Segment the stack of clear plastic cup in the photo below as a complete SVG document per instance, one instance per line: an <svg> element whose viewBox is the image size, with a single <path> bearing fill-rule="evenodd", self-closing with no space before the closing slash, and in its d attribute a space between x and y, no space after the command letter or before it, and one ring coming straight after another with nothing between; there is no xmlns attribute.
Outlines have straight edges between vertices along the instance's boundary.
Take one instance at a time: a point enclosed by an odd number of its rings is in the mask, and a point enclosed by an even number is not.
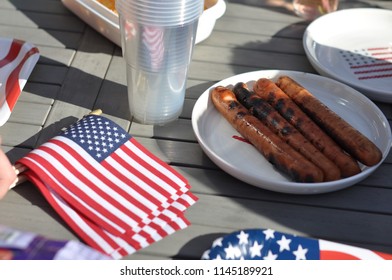
<svg viewBox="0 0 392 280"><path fill-rule="evenodd" d="M119 16L122 41L122 51L126 64L128 95L131 114L136 121L145 124L162 125L178 118L182 111L185 97L186 82L188 70L192 55L199 17L203 11L204 0L116 0L116 6Z"/></svg>

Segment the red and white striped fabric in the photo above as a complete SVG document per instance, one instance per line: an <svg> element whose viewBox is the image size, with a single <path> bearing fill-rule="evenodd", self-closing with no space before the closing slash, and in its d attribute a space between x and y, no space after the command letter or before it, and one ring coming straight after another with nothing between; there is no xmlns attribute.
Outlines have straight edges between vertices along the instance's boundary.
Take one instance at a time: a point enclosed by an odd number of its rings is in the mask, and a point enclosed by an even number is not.
<svg viewBox="0 0 392 280"><path fill-rule="evenodd" d="M4 38L0 38L0 127L8 120L15 105L26 82L39 58L39 52L37 48L31 44L20 40Z"/></svg>
<svg viewBox="0 0 392 280"><path fill-rule="evenodd" d="M89 115L75 123L60 135L53 138L18 161L29 169L25 174L41 191L54 208L78 235L89 245L115 258L119 258L132 253L175 232L188 226L189 222L184 215L185 210L196 202L197 198L190 192L190 187L186 179L167 164L152 154L114 122L101 116Z"/></svg>

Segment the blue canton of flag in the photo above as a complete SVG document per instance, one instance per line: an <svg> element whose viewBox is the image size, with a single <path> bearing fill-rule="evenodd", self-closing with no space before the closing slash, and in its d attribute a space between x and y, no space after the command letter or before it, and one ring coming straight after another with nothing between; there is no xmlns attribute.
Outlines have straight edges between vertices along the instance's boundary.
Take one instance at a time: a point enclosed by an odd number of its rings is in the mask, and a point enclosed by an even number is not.
<svg viewBox="0 0 392 280"><path fill-rule="evenodd" d="M105 160L108 156L131 138L131 136L123 129L110 120L105 118L97 117L93 115L89 115L78 122L70 126L63 134L63 136L68 138L77 143L94 158L99 162Z"/></svg>

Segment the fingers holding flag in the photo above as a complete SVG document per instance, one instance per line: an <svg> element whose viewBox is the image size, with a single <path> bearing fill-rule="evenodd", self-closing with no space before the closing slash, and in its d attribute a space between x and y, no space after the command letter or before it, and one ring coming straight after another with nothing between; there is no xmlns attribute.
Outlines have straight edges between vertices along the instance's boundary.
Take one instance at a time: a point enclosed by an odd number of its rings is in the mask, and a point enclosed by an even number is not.
<svg viewBox="0 0 392 280"><path fill-rule="evenodd" d="M4 152L0 148L0 199L4 197L6 194L11 185L15 184L15 183L17 179L16 173L8 158ZM1 145L1 140L0 143Z"/></svg>

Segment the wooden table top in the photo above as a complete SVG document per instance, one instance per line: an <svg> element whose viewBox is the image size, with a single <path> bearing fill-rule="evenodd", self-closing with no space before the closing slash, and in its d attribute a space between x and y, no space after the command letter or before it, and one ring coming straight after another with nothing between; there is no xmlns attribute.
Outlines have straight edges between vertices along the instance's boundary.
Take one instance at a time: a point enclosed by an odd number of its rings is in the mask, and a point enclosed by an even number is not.
<svg viewBox="0 0 392 280"><path fill-rule="evenodd" d="M199 201L186 211L186 215L192 225L126 258L131 259L199 259L215 238L239 229L254 228L269 228L288 233L329 240L385 252L392 254L392 152L376 171L363 181L349 188L334 192L309 196L286 194L269 191L249 185L234 178L217 167L203 152L195 137L191 122L191 113L196 100L205 90L218 81L234 75L250 71L269 69L289 70L317 73L307 59L302 44L302 37L308 24L292 13L290 2L242 0L226 0L226 13L218 20L210 37L195 46L189 73L184 109L179 119L165 126L142 125L131 121L127 97L125 67L120 48L97 32L65 7L60 0L0 0L0 37L9 37L29 41L38 47L41 55L8 122L0 128L2 147L13 162L58 133L63 128L98 107L103 110L105 116L117 122L153 153L172 166L188 179L192 187L192 192L199 197ZM21 230L35 232L55 239L77 239L76 235L59 217L33 184L26 182L10 191L0 203L0 223ZM340 9L355 7L380 7L392 9L392 1L341 1ZM392 104L375 102L391 123L392 119Z"/></svg>

